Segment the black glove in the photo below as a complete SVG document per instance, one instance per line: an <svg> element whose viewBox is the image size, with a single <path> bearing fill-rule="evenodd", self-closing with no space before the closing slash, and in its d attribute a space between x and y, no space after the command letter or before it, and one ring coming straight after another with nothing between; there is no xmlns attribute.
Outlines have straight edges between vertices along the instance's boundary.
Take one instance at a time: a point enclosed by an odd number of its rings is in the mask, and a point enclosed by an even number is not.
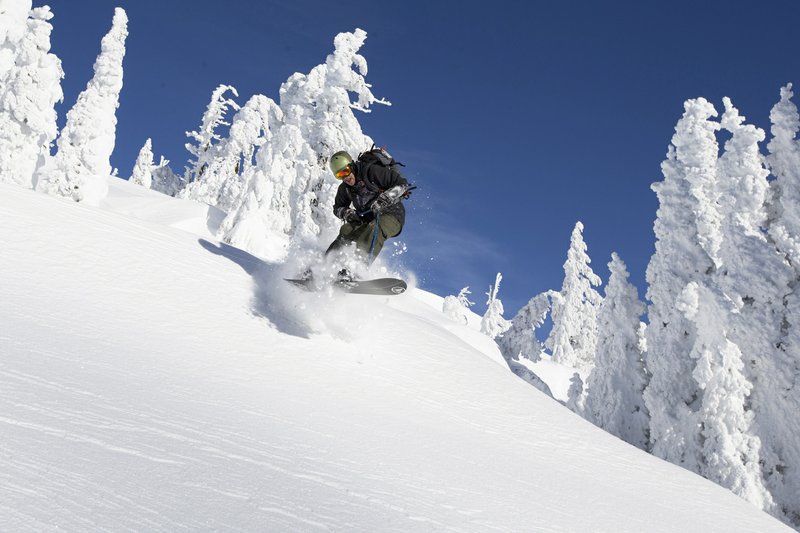
<svg viewBox="0 0 800 533"><path fill-rule="evenodd" d="M361 225L362 221L361 217L357 214L355 210L349 207L344 213L342 217L345 222L354 225Z"/></svg>
<svg viewBox="0 0 800 533"><path fill-rule="evenodd" d="M384 192L377 197L371 205L370 208L372 212L376 214L386 207L395 203L389 199Z"/></svg>

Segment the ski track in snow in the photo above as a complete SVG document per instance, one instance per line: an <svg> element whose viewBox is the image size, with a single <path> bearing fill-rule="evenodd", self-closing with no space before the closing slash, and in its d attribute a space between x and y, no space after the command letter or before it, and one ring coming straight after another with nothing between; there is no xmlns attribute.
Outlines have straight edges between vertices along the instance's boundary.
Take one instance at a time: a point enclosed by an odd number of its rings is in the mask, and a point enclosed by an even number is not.
<svg viewBox="0 0 800 533"><path fill-rule="evenodd" d="M400 297L348 296L297 291L280 281L281 269L198 235L6 186L0 186L1 227L0 311L0 531L454 531L789 531L786 527L717 486L633 448L593 427L508 372L493 343L472 329L449 322L441 312L441 299L413 289Z"/></svg>

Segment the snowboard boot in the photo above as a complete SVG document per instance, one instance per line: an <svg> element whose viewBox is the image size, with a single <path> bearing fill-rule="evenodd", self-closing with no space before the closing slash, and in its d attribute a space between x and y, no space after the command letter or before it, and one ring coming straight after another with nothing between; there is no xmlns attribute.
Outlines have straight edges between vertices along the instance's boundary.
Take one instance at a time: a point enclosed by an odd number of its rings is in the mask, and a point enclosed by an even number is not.
<svg viewBox="0 0 800 533"><path fill-rule="evenodd" d="M351 273L347 268L342 268L337 274L337 282L343 283L350 282L354 281L354 277Z"/></svg>

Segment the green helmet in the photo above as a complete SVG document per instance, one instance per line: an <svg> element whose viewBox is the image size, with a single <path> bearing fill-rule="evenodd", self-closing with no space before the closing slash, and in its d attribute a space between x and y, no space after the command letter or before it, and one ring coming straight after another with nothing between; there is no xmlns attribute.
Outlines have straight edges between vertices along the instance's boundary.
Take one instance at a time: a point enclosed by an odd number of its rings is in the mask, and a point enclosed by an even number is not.
<svg viewBox="0 0 800 533"><path fill-rule="evenodd" d="M332 155L329 161L329 166L331 170L334 175L338 172L342 170L349 165L353 163L352 157L345 151L338 151Z"/></svg>

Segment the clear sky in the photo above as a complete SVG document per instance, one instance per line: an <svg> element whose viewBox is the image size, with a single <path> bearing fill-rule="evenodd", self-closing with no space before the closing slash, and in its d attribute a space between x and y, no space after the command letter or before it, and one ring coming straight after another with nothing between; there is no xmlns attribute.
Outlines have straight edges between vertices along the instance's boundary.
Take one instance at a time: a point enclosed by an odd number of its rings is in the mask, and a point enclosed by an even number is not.
<svg viewBox="0 0 800 533"><path fill-rule="evenodd" d="M371 114L357 114L364 132L407 164L407 177L420 187L409 203L409 218L401 239L409 246L403 260L418 274L422 286L444 296L470 285L478 313L485 309L485 293L499 271L505 276L500 292L508 318L538 292L561 287L570 233L576 221L582 221L593 268L606 282L611 251L619 252L644 298L646 265L654 249L653 223L658 205L650 184L661 179L660 166L685 99L704 96L722 110L721 97L729 95L748 121L769 130L768 110L778 100L780 86L792 81L800 89L800 58L797 35L800 24L800 3L796 0L722 1L499 1L493 2L412 0L403 2L227 0L34 0L34 6L49 4L55 14L51 48L63 61L65 102L59 109L59 122L92 75L92 65L117 5L125 9L130 20L113 164L127 178L143 142L151 136L156 157L163 154L179 172L187 159L185 131L197 128L213 89L222 82L237 87L240 104L257 92L277 100L280 84L295 72L307 72L332 52L334 35L360 27L369 33L363 50L375 96L392 101L392 107L376 106Z"/></svg>

